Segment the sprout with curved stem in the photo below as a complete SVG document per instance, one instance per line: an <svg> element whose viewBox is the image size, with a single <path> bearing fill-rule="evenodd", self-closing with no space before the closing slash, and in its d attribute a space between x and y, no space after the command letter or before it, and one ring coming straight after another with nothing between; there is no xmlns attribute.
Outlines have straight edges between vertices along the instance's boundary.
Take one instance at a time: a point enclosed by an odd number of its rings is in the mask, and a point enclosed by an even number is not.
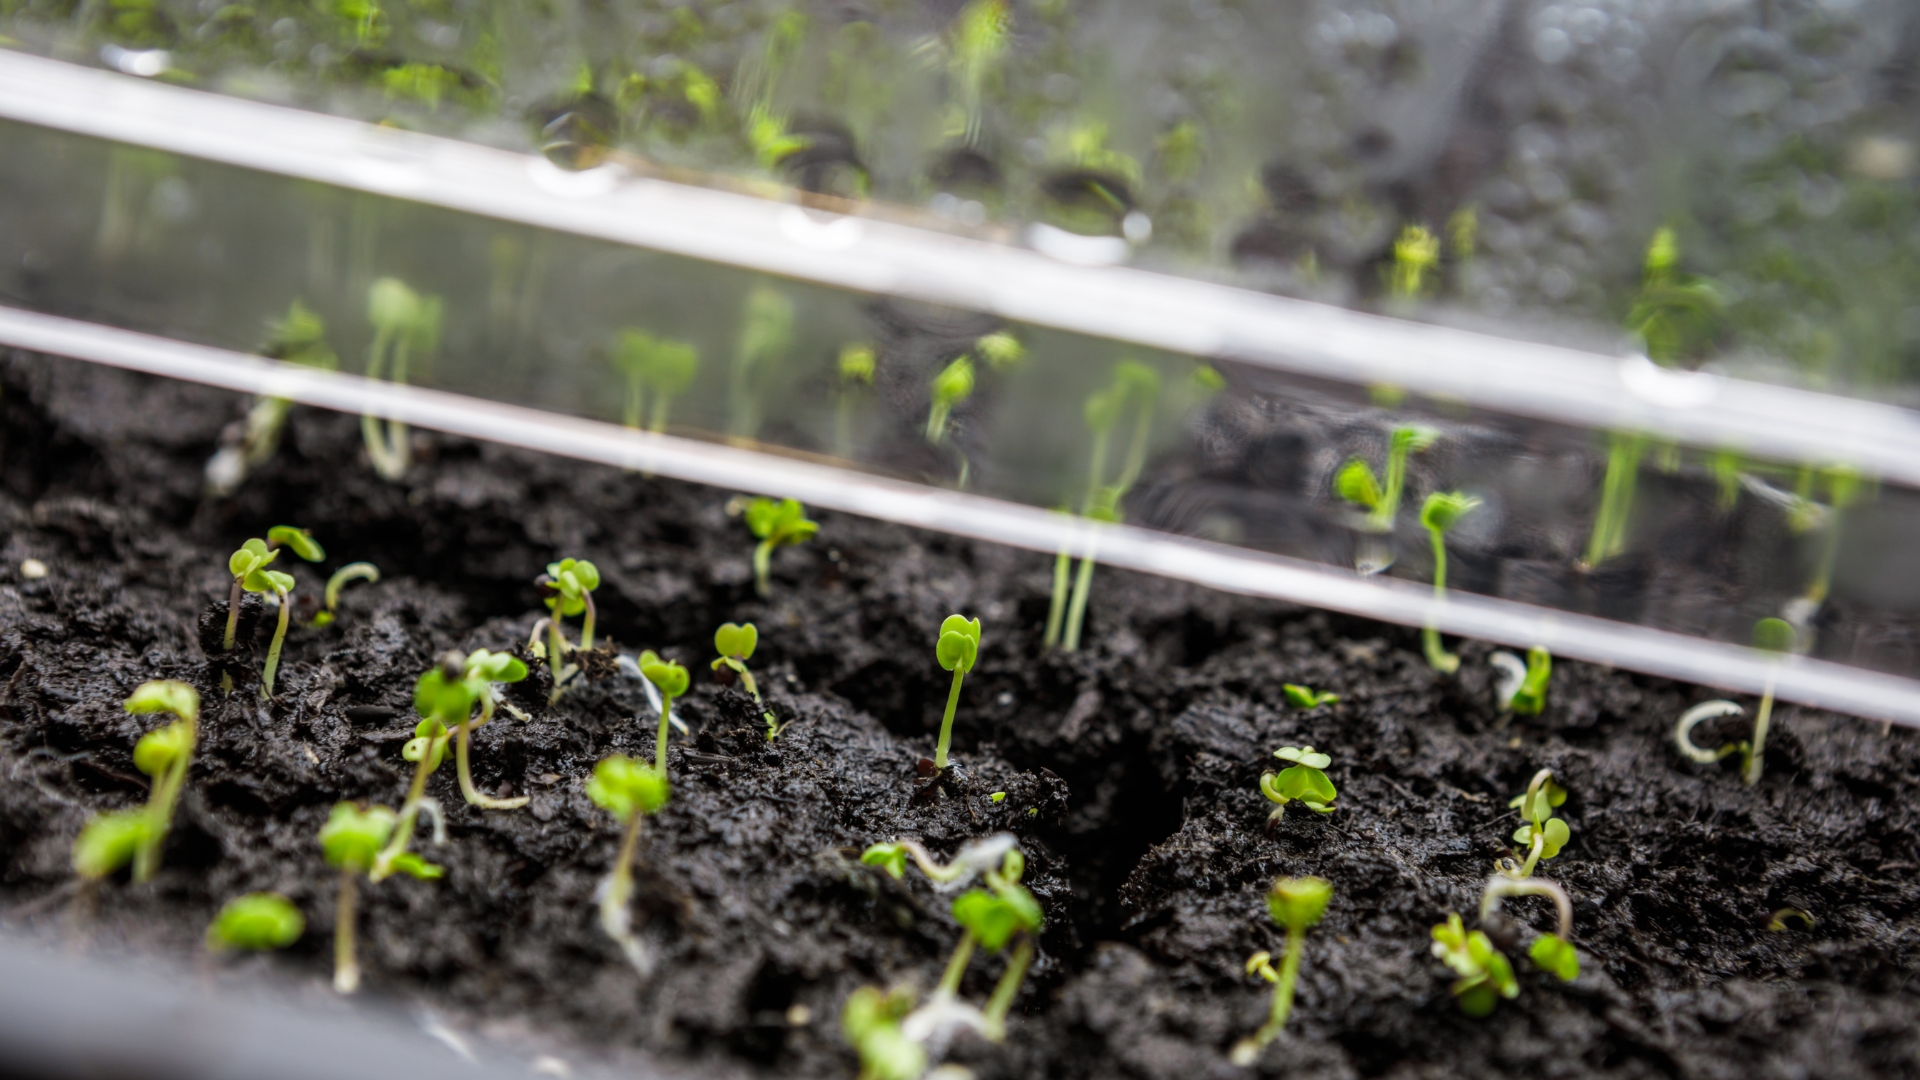
<svg viewBox="0 0 1920 1080"><path fill-rule="evenodd" d="M1276 974L1270 962L1270 954L1264 951L1253 954L1245 967L1249 974L1257 973L1276 986L1268 1020L1255 1034L1237 1043L1231 1053L1232 1063L1242 1066L1252 1065L1263 1048L1278 1037L1290 1015L1304 946L1306 930L1320 922L1333 894L1332 884L1318 877L1276 879L1266 897L1268 912L1274 923L1286 930L1286 945L1281 967Z"/></svg>
<svg viewBox="0 0 1920 1080"><path fill-rule="evenodd" d="M463 717L457 726L456 759L458 781L466 803L486 809L505 810L520 808L530 802L528 797L498 799L480 794L473 784L469 760L470 734L492 720L498 700L495 684L520 682L530 674L525 663L510 654L477 649L465 659L461 667L461 681L469 697L479 703L479 718ZM423 675L423 681L444 679L443 669L437 668ZM426 690L426 696L439 703L440 688L436 686ZM417 689L416 704L421 700L421 692Z"/></svg>
<svg viewBox="0 0 1920 1080"><path fill-rule="evenodd" d="M1579 964L1577 953L1570 940L1572 925L1572 907L1567 893L1556 883L1539 878L1515 879L1496 874L1488 881L1481 903L1479 919L1483 926L1499 908L1501 897L1535 895L1547 897L1554 902L1558 918L1557 929L1554 935L1541 935L1528 949L1529 959L1541 970L1568 983L1578 976Z"/></svg>
<svg viewBox="0 0 1920 1080"><path fill-rule="evenodd" d="M1555 858L1570 838L1570 828L1564 820L1553 816L1553 810L1565 803L1567 791L1552 779L1552 770L1543 768L1533 776L1526 792L1510 801L1509 806L1520 811L1524 823L1513 833L1513 841L1528 852L1524 862L1517 867L1509 860L1503 860L1502 873L1511 879L1522 879L1529 877L1540 860Z"/></svg>
<svg viewBox="0 0 1920 1080"><path fill-rule="evenodd" d="M101 880L131 860L133 881L146 882L158 868L164 843L197 741L198 692L183 682L169 680L144 682L124 702L128 714L164 712L177 717L171 724L141 736L132 755L136 768L153 779L147 806L95 815L83 828L75 842L72 859L75 870L84 880Z"/></svg>
<svg viewBox="0 0 1920 1080"><path fill-rule="evenodd" d="M1384 486L1376 477L1370 465L1360 457L1351 457L1341 467L1334 477L1334 491L1344 500L1367 512L1362 525L1368 532L1391 533L1403 496L1408 455L1428 449L1438 441L1439 433L1431 429L1408 425L1394 428L1390 434Z"/></svg>
<svg viewBox="0 0 1920 1080"><path fill-rule="evenodd" d="M651 972L651 959L630 926L631 870L643 817L658 812L670 799L671 786L664 768L664 750L660 753L661 764L652 769L624 755L616 754L597 762L585 792L595 804L610 813L623 824L623 838L615 864L599 890L599 916L603 931L618 944L633 966L644 976Z"/></svg>
<svg viewBox="0 0 1920 1080"><path fill-rule="evenodd" d="M953 407L971 397L976 381L972 358L968 355L963 355L950 362L931 382L931 404L925 431L927 441L937 445L945 439L950 414Z"/></svg>
<svg viewBox="0 0 1920 1080"><path fill-rule="evenodd" d="M260 951L284 948L300 938L306 923L299 909L281 894L255 891L227 902L209 926L205 938L207 948L213 951L235 950Z"/></svg>
<svg viewBox="0 0 1920 1080"><path fill-rule="evenodd" d="M902 1035L916 1042L942 1042L953 1028L971 1027L993 1042L1005 1041L1005 1021L1033 958L1035 938L1043 924L1043 912L1031 892L1019 883L1025 867L1025 858L1010 842L1002 850L997 869L989 863L979 870L987 889L970 889L954 899L950 910L963 931L941 979L927 1003L902 1021ZM998 953L1018 935L1019 941L983 1012L958 1000L961 982L976 947Z"/></svg>
<svg viewBox="0 0 1920 1080"><path fill-rule="evenodd" d="M1794 907L1784 907L1773 912L1766 927L1770 932L1781 933L1789 929L1786 920L1792 918L1800 920L1805 930L1812 930L1816 924L1814 916L1806 910Z"/></svg>
<svg viewBox="0 0 1920 1080"><path fill-rule="evenodd" d="M947 769L952 726L964 677L976 664L981 636L981 624L978 618L970 620L956 614L943 619L936 645L936 656L941 667L952 672L953 677L937 744L934 762L936 769Z"/></svg>
<svg viewBox="0 0 1920 1080"><path fill-rule="evenodd" d="M751 533L758 541L753 554L753 564L757 593L763 597L770 596L770 564L773 551L778 547L796 545L812 538L818 531L818 523L806 519L804 505L793 499L773 500L762 497L749 501L743 515Z"/></svg>
<svg viewBox="0 0 1920 1080"><path fill-rule="evenodd" d="M675 661L663 661L649 649L640 656L639 665L645 679L658 689L662 698L656 744L655 768L662 777L666 777L667 736L673 700L687 692L690 681L687 669Z"/></svg>
<svg viewBox="0 0 1920 1080"><path fill-rule="evenodd" d="M327 581L324 591L324 609L316 613L310 623L318 628L330 625L337 617L337 611L341 593L346 585L357 580L363 580L371 584L380 581L380 573L377 567L368 562L355 562L340 567Z"/></svg>
<svg viewBox="0 0 1920 1080"><path fill-rule="evenodd" d="M563 635L562 621L565 616L583 615L579 649L590 650L593 644L597 611L591 593L600 586L601 579L596 567L589 561L571 558L565 558L547 566L545 573L536 578L535 584L548 594L543 601L551 614L536 624L534 636L544 627L548 638L544 651L554 681L549 704L557 702L568 680L578 669L565 663L566 655L573 650Z"/></svg>
<svg viewBox="0 0 1920 1080"><path fill-rule="evenodd" d="M757 645L757 629L753 623L739 624L727 622L716 631L714 638L715 649L721 655L709 665L715 672L725 667L738 676L744 689L757 703L762 700L757 685L745 662L751 657Z"/></svg>
<svg viewBox="0 0 1920 1080"><path fill-rule="evenodd" d="M1259 790L1268 800L1277 804L1266 825L1269 835L1279 825L1287 803L1297 800L1315 812L1325 814L1333 812L1332 802L1337 796L1337 790L1323 770L1331 764L1330 756L1317 751L1311 746L1300 747L1286 746L1274 752L1274 757L1292 763L1277 774L1271 771L1263 773L1259 782Z"/></svg>
<svg viewBox="0 0 1920 1080"><path fill-rule="evenodd" d="M440 340L441 302L437 297L422 297L396 278L386 277L374 281L369 289L368 316L376 331L369 348L365 377L373 381L384 377L389 356L392 362L391 382L405 385L412 353L429 356ZM375 470L383 479L398 480L412 464L409 431L403 422L381 419L369 413L362 416L363 439Z"/></svg>
<svg viewBox="0 0 1920 1080"><path fill-rule="evenodd" d="M998 833L964 844L949 862L941 865L918 840L908 839L871 845L862 853L861 863L879 868L897 880L902 879L907 860L911 858L939 892L949 892L964 886L980 874L1000 863L1017 845L1017 839L1010 833Z"/></svg>
<svg viewBox="0 0 1920 1080"><path fill-rule="evenodd" d="M1503 710L1523 715L1537 715L1544 709L1552 665L1550 652L1543 646L1535 646L1529 649L1527 658L1524 662L1512 653L1501 651L1493 653L1488 661L1502 674L1496 686L1495 697Z"/></svg>
<svg viewBox="0 0 1920 1080"><path fill-rule="evenodd" d="M1463 517L1481 504L1480 499L1457 492L1445 493L1436 492L1427 496L1420 513L1421 524L1429 531L1434 558L1434 592L1436 601L1445 600L1446 558L1444 535ZM1423 643L1428 663L1439 672L1450 675L1458 670L1461 658L1444 650L1438 628L1430 623L1423 630Z"/></svg>
<svg viewBox="0 0 1920 1080"><path fill-rule="evenodd" d="M1692 732L1702 721L1744 713L1744 708L1730 701L1718 699L1701 703L1691 708L1679 718L1674 731L1675 743L1680 752L1689 759L1702 764L1711 764L1735 753L1742 755L1742 779L1746 786L1756 785L1762 774L1765 740L1768 732L1774 696L1774 670L1769 668L1761 703L1756 716L1752 740L1731 742L1712 750L1701 749L1692 739ZM1752 642L1756 648L1775 654L1784 654L1792 647L1796 636L1792 625L1779 618L1764 618L1755 623Z"/></svg>

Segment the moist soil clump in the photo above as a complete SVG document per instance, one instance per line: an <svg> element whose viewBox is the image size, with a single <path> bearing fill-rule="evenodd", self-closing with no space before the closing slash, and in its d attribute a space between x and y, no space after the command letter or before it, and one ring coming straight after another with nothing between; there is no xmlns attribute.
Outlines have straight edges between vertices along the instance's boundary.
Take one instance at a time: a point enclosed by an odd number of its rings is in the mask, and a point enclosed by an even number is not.
<svg viewBox="0 0 1920 1080"><path fill-rule="evenodd" d="M818 538L775 555L771 598L754 595L750 538L721 491L458 440L418 436L417 464L400 483L380 482L363 460L357 419L297 409L280 452L228 500L202 499L202 465L246 403L232 394L16 354L0 365L0 769L0 910L8 927L189 956L221 902L256 888L285 892L309 917L307 935L268 963L287 981L322 986L329 973L334 883L314 836L338 799L399 803L407 783L413 681L443 649L522 649L541 608L533 577L559 556L589 557L600 567L599 634L627 654L651 647L697 673L669 757L674 799L643 827L634 919L658 964L643 980L596 925L595 890L614 859L620 830L581 790L594 762L612 751L650 758L655 719L639 683L609 662L549 708L541 668L472 744L476 783L491 795L532 797L524 810L485 813L463 804L449 763L429 786L447 812L447 844L415 843L448 872L438 883L397 877L363 890L361 957L369 995L417 1000L476 1030L537 1031L579 1055L637 1055L695 1075L851 1076L858 1066L838 1034L839 1006L858 984L934 983L960 934L941 894L858 863L864 845L911 835L941 854L1003 829L1019 836L1048 926L1003 1046L963 1037L950 1055L984 1077L1232 1077L1227 1051L1265 1018L1269 987L1244 973L1248 954L1282 947L1262 898L1275 875L1319 875L1336 888L1324 921L1310 932L1293 1020L1252 1071L1301 1076L1908 1076L1920 1068L1915 792L1920 756L1909 733L1790 706L1777 709L1761 784L1681 760L1670 743L1673 718L1710 691L1575 663L1558 663L1545 714L1510 718L1494 707L1487 647L1465 641L1460 676L1439 678L1422 661L1417 632L1100 569L1081 653L1042 650L1052 558L822 512ZM1571 843L1538 871L1571 892L1582 974L1563 986L1519 960L1521 993L1483 1021L1459 1015L1427 933L1452 910L1474 922L1481 888L1520 820L1507 803L1544 766L1567 788ZM152 677L191 681L205 700L201 745L156 879L75 886L70 843L88 814L145 798L130 752L147 722L120 709L127 692ZM312 528L330 561L292 566L303 616L336 565L371 560L384 579L348 587L336 624L290 632L271 703L256 695L271 620L247 598L233 695L222 697L203 631L225 621L227 553L277 523ZM943 616L980 616L983 642L954 726L955 769L919 799L948 686L931 647ZM1294 806L1273 831L1256 781L1285 743L1328 752L1339 809L1325 818ZM759 706L707 672L713 628L730 619L760 626L753 669L782 733L770 743ZM1501 941L1552 928L1543 900L1508 900ZM1302 711L1286 704L1283 682L1336 692L1340 702ZM983 1001L1004 960L975 959L963 991ZM1814 927L1769 931L1773 911L1809 911Z"/></svg>

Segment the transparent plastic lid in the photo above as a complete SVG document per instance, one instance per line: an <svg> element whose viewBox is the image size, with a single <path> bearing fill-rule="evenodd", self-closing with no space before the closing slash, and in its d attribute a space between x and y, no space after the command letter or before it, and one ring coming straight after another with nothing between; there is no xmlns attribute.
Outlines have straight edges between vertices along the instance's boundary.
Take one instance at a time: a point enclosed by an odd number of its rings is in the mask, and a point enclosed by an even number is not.
<svg viewBox="0 0 1920 1080"><path fill-rule="evenodd" d="M1089 259L1089 247L1023 247L865 211L668 181L612 161L577 170L525 154L159 84L16 54L0 54L0 246L19 254L1 278L0 341L349 411L417 424L1064 554L1059 636L1071 638L1081 558L1652 672L1910 722L1920 721L1912 626L1920 600L1920 565L1903 542L1919 513L1920 428L1903 408L1609 354L1614 338L1560 327L1549 344L1372 315ZM1756 623L1787 622L1784 652L1753 649ZM391 441L374 438L370 466L402 471ZM210 487L243 483L229 458L211 468Z"/></svg>

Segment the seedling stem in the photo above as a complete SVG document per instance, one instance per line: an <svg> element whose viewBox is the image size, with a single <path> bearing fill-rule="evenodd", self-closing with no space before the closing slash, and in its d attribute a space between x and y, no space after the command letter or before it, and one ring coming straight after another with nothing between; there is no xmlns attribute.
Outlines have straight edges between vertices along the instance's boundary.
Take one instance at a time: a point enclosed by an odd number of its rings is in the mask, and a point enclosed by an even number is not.
<svg viewBox="0 0 1920 1080"><path fill-rule="evenodd" d="M1434 592L1436 601L1445 601L1446 557L1444 535L1458 520L1482 504L1480 499L1457 492L1447 493L1436 492L1428 496L1421 510L1420 521L1429 530L1434 559ZM1450 676L1458 670L1461 659L1443 648L1438 628L1430 622L1423 628L1423 643L1428 661L1435 670Z"/></svg>
<svg viewBox="0 0 1920 1080"><path fill-rule="evenodd" d="M1230 1058L1236 1065L1249 1066L1258 1058L1260 1051L1281 1033L1290 1014L1303 952L1306 930L1320 921L1332 896L1332 887L1326 880L1315 877L1276 880L1266 899L1270 917L1286 930L1286 945L1280 970L1276 975L1270 963L1270 953L1256 952L1245 965L1249 974L1257 973L1275 985L1269 1018L1254 1035L1236 1044Z"/></svg>
<svg viewBox="0 0 1920 1080"><path fill-rule="evenodd" d="M947 617L942 623L936 646L937 658L942 667L952 672L953 677L939 736L934 763L937 769L947 769L952 727L964 678L976 663L982 626L978 618L970 620L956 614Z"/></svg>

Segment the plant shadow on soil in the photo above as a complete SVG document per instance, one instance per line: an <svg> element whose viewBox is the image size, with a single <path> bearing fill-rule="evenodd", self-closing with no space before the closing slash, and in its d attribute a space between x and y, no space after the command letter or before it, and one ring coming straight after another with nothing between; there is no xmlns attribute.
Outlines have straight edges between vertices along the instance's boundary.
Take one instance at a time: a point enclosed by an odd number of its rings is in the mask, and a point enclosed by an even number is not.
<svg viewBox="0 0 1920 1080"><path fill-rule="evenodd" d="M1307 1076L1894 1076L1920 1069L1914 738L1794 706L1780 709L1760 786L1677 759L1669 724L1705 690L1574 663L1559 663L1545 715L1507 720L1492 708L1486 647L1468 641L1458 680L1436 678L1408 630L1102 569L1097 576L1086 651L1066 656L1041 650L1051 558L825 513L817 540L776 555L773 598L754 597L746 530L725 514L728 493L459 440L422 437L420 462L400 484L380 483L362 461L356 419L297 409L280 454L223 503L200 500L201 466L245 402L221 392L17 353L0 365L0 686L0 915L10 925L188 956L220 902L249 889L282 890L308 914L306 937L270 963L288 979L319 986L328 970L334 901L314 834L336 799L400 800L413 680L441 649L511 646L541 613L532 577L559 555L591 557L601 568L600 629L627 651L652 646L697 672L684 712L697 734L673 742L674 801L645 828L635 904L659 972L643 982L596 928L592 899L619 837L580 789L594 761L612 751L649 754L653 735L637 683L615 675L479 732L472 756L480 787L533 798L524 811L482 813L462 804L450 767L431 786L449 812L444 881L393 880L365 890L361 955L371 993L424 1001L485 1031L536 1031L592 1054L634 1053L706 1075L851 1076L856 1064L838 1035L839 1003L862 982L934 982L959 931L923 879L898 884L856 861L864 844L910 834L942 852L1002 828L1020 834L1049 927L1005 1046L963 1040L952 1054L984 1077L1231 1076L1226 1050L1263 1019L1268 995L1241 967L1251 951L1280 947L1261 897L1275 875L1320 874L1337 889L1325 921L1310 934L1295 1017L1255 1071ZM1506 803L1544 765L1568 787L1573 842L1541 871L1570 889L1583 974L1566 986L1525 970L1521 996L1481 1022L1457 1014L1427 935L1450 909L1469 914L1517 819ZM224 557L241 540L282 522L313 528L331 561L293 569L307 595L341 562L372 560L386 579L349 588L336 626L291 634L275 701L213 693L196 623L225 597ZM133 685L162 676L195 682L207 701L204 736L161 873L149 885L73 890L68 849L86 815L144 797L130 751L145 723L119 708ZM986 631L954 733L967 787L928 806L909 805L945 699L931 632L952 611L981 616ZM1332 754L1339 811L1290 814L1270 837L1257 777L1280 745L1309 743ZM749 698L706 677L712 629L729 618L761 626L755 671L786 731L770 745ZM1283 681L1339 692L1341 703L1303 712L1285 705ZM1768 932L1769 913L1790 905L1815 913L1814 929ZM1543 930L1551 913L1532 898L1507 905L1515 920ZM1002 961L973 964L966 993L984 999ZM52 568L40 581L20 577L29 556Z"/></svg>

